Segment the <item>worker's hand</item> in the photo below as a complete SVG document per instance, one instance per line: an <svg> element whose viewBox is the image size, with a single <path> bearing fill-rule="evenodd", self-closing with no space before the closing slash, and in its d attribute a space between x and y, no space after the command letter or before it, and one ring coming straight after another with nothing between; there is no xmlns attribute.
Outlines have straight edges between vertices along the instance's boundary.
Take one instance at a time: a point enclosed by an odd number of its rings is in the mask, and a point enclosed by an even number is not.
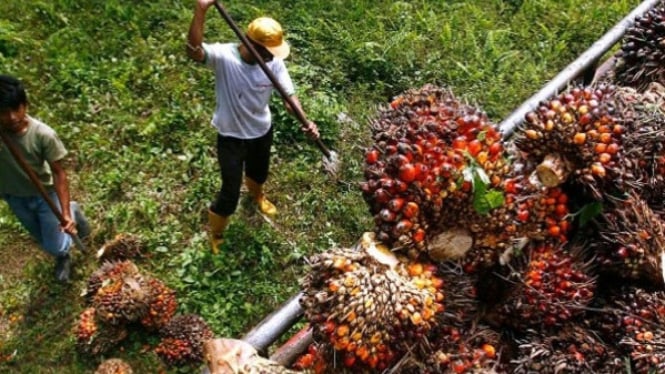
<svg viewBox="0 0 665 374"><path fill-rule="evenodd" d="M61 223L61 230L71 235L77 235L77 230L75 221L70 217L64 217L64 223Z"/></svg>
<svg viewBox="0 0 665 374"><path fill-rule="evenodd" d="M310 121L308 121L308 123L306 127L302 127L303 132L311 139L315 140L319 138L320 134L317 126L314 122Z"/></svg>
<svg viewBox="0 0 665 374"><path fill-rule="evenodd" d="M196 0L196 6L202 10L206 10L215 3L215 0Z"/></svg>

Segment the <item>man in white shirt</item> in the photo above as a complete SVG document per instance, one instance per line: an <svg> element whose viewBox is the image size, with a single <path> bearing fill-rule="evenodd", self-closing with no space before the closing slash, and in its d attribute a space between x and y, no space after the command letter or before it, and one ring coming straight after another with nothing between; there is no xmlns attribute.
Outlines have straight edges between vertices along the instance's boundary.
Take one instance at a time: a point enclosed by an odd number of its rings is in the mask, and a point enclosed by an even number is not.
<svg viewBox="0 0 665 374"><path fill-rule="evenodd" d="M274 215L277 209L264 195L262 187L268 175L273 134L269 104L274 86L248 49L241 43L203 43L203 33L206 11L214 4L214 0L196 0L194 14L188 34L187 47L188 56L195 61L203 63L215 72L216 108L211 122L218 132L217 141L218 162L221 170L222 186L215 200L209 208L209 233L213 252L217 253L223 241L223 232L238 203L243 174L249 193L261 212L268 215ZM300 106L293 84L283 60L289 55L290 47L285 41L281 25L272 18L260 17L251 22L247 30L246 36L296 106ZM310 137L316 140L319 136L317 125L309 120L303 131ZM293 115L293 109L285 102L286 110Z"/></svg>

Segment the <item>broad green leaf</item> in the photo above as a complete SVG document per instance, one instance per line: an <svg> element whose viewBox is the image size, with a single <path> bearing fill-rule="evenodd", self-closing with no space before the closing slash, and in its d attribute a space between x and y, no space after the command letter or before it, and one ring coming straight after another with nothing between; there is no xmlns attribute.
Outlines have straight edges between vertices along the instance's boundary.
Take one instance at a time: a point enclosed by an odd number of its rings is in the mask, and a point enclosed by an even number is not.
<svg viewBox="0 0 665 374"><path fill-rule="evenodd" d="M582 207L578 213L579 217L579 221L580 227L584 227L587 223L595 218L601 214L603 210L603 205L599 202L592 202Z"/></svg>

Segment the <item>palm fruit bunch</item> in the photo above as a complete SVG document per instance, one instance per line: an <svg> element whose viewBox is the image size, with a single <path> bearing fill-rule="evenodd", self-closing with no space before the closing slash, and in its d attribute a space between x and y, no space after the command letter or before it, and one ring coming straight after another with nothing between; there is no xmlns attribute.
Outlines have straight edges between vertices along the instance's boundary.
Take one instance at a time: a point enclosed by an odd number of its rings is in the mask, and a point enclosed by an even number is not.
<svg viewBox="0 0 665 374"><path fill-rule="evenodd" d="M160 280L153 278L147 278L147 286L149 290L149 302L147 311L140 320L141 324L148 330L158 330L165 326L172 318L175 315L178 305L175 291L167 286Z"/></svg>
<svg viewBox="0 0 665 374"><path fill-rule="evenodd" d="M651 291L633 286L620 286L613 288L608 288L606 295L597 301L598 305L590 322L605 336L607 341L618 342L618 351L631 359L631 372L644 374L665 372L665 322L665 291Z"/></svg>
<svg viewBox="0 0 665 374"><path fill-rule="evenodd" d="M614 99L615 87L602 84L595 87L574 87L550 100L542 103L536 110L526 114L525 120L514 136L514 144L529 157L538 160L537 174L542 183L549 187L562 184L570 179L583 187L593 198L601 199L607 194L626 191L629 186L624 186L626 172L621 153L623 136L626 130L621 115L616 113L616 104Z"/></svg>
<svg viewBox="0 0 665 374"><path fill-rule="evenodd" d="M474 239L473 247L462 259L463 268L468 273L474 273L484 269L488 269L499 263L504 264L530 240L542 240L546 239L563 243L567 242L571 226L568 216L570 210L568 196L561 187L544 187L533 175L533 167L527 160L517 157L511 162L512 168L497 190L504 197L501 205L494 208L484 215L471 212L467 213L468 226Z"/></svg>
<svg viewBox="0 0 665 374"><path fill-rule="evenodd" d="M76 347L79 352L91 355L97 355L105 353L114 347L127 336L127 330L122 326L114 326L106 324L98 319L96 310L93 308L87 308L80 314L78 322L75 328L74 334L76 338Z"/></svg>
<svg viewBox="0 0 665 374"><path fill-rule="evenodd" d="M619 112L623 113L627 130L623 140L624 163L630 169L625 178L633 180L633 190L638 191L641 196L651 204L660 208L665 207L662 197L665 190L665 86L653 82L646 91L641 93L632 88L624 87L617 89L615 99Z"/></svg>
<svg viewBox="0 0 665 374"><path fill-rule="evenodd" d="M619 276L626 279L639 280L646 280L656 285L663 285L663 270L662 257L665 252L665 223L648 205L645 201L635 194L631 194L627 199L613 199L601 216L596 219L599 240L595 241L593 246L601 271Z"/></svg>
<svg viewBox="0 0 665 374"><path fill-rule="evenodd" d="M497 127L489 121L485 113L461 102L448 90L430 84L421 88L409 90L395 98L388 107L381 108L372 123L373 145L365 151L365 182L361 183L362 194L375 218L375 230L378 240L391 247L402 247L415 250L412 257L425 249L427 236L437 235L433 223L454 222L471 197L473 173L470 166L486 175L491 186L499 186L502 175L508 168L502 157L503 148Z"/></svg>
<svg viewBox="0 0 665 374"><path fill-rule="evenodd" d="M116 358L106 360L99 365L94 374L133 374L133 371L130 365L124 361Z"/></svg>
<svg viewBox="0 0 665 374"><path fill-rule="evenodd" d="M593 298L596 286L596 278L591 272L591 264L584 261L584 252L580 247L566 248L543 241L531 243L527 249L527 259L519 258L515 260L505 276L499 275L514 284L505 297L491 309L489 320L499 321L500 325L512 327L519 331L523 331L531 327L538 326L545 328L559 327L576 316L580 315Z"/></svg>
<svg viewBox="0 0 665 374"><path fill-rule="evenodd" d="M581 374L592 373L620 374L625 373L624 360L613 347L607 344L599 337L598 333L581 324L567 324L560 329L548 335L543 335L541 331L537 331L532 329L528 330L524 336L517 339L518 347L516 357L510 361L513 366L512 373L518 374L541 373L545 374L566 373L577 373Z"/></svg>
<svg viewBox="0 0 665 374"><path fill-rule="evenodd" d="M115 325L138 321L145 315L149 308L151 293L145 278L142 274L123 274L109 279L103 283L96 293L91 304L97 311L98 317L103 321Z"/></svg>
<svg viewBox="0 0 665 374"><path fill-rule="evenodd" d="M88 302L92 302L98 291L104 284L108 284L111 280L118 279L128 276L135 276L139 274L139 269L132 261L126 260L124 261L113 261L105 262L96 270L91 274L87 281L86 289L84 290L83 294Z"/></svg>
<svg viewBox="0 0 665 374"><path fill-rule="evenodd" d="M463 373L496 373L505 368L500 362L500 353L497 348L501 343L501 335L488 327L481 325L470 324L466 327L462 328L451 326L440 325L428 340L427 344L422 344L417 347L394 368L395 372L408 374Z"/></svg>
<svg viewBox="0 0 665 374"><path fill-rule="evenodd" d="M97 257L100 262L113 261L121 261L128 260L140 257L143 253L145 249L145 245L141 238L135 235L123 233L117 235L111 240L107 242L101 247L97 253Z"/></svg>
<svg viewBox="0 0 665 374"><path fill-rule="evenodd" d="M617 59L614 68L614 78L618 85L634 87L643 91L651 82L665 83L665 6L662 2L637 18L633 24L625 32L621 42L621 48L616 55Z"/></svg>
<svg viewBox="0 0 665 374"><path fill-rule="evenodd" d="M436 266L404 258L399 259L383 245L374 243L373 235L368 233L357 247L352 249L338 248L312 256L309 260L309 270L302 282L303 294L300 301L307 319L312 325L315 339L332 347L347 367L357 370L382 370L388 367L412 345L421 340L435 324L435 315L443 311L442 279L436 276Z"/></svg>
<svg viewBox="0 0 665 374"><path fill-rule="evenodd" d="M201 364L204 360L203 353L203 345L205 341L214 338L214 334L202 317L194 314L187 314L173 317L160 331L161 339L160 343L155 348L155 352L167 365L177 367Z"/></svg>

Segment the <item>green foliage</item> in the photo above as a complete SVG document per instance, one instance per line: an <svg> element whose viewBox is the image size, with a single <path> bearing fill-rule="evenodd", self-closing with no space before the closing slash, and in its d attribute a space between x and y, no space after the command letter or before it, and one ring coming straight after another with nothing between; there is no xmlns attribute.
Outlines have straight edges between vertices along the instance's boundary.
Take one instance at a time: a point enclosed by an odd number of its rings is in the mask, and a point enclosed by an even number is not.
<svg viewBox="0 0 665 374"><path fill-rule="evenodd" d="M459 96L478 104L497 122L542 86L640 2L635 0L505 1L403 1L367 0L289 1L262 0L229 3L229 12L242 27L256 16L267 14L282 21L294 50L287 63L307 116L320 126L323 141L339 153L343 165L335 181L321 172L321 154L301 133L297 121L287 115L277 96L273 102L276 136L267 194L280 211L272 221L265 221L245 198L233 218L221 255L211 255L204 233L205 211L220 185L215 152L215 134L209 123L214 104L212 72L186 59L183 44L192 14L192 0L137 1L0 1L0 64L2 71L22 78L28 87L31 114L54 127L70 150L72 195L81 202L96 230L90 245L95 249L118 232L136 233L147 240L150 257L140 265L178 291L181 312L200 313L219 336L238 337L296 291L305 257L337 245L350 246L366 231L372 229L372 220L357 184L363 179L362 149L371 143L368 123L378 107L405 89L428 83L446 84ZM7 316L25 316L0 345L0 371L34 373L54 372L89 373L101 359L74 355L70 326L84 306L78 292L97 265L91 257L77 257L75 283L69 288L52 285L52 263L31 243L3 204L0 208L0 247L6 258L16 258L22 271L0 271L0 332ZM138 373L165 370L140 337L133 337L114 354L128 359ZM207 16L205 40L218 41L233 40L233 34L213 9ZM499 197L487 194L486 204ZM337 119L341 112L347 115L345 122Z"/></svg>

